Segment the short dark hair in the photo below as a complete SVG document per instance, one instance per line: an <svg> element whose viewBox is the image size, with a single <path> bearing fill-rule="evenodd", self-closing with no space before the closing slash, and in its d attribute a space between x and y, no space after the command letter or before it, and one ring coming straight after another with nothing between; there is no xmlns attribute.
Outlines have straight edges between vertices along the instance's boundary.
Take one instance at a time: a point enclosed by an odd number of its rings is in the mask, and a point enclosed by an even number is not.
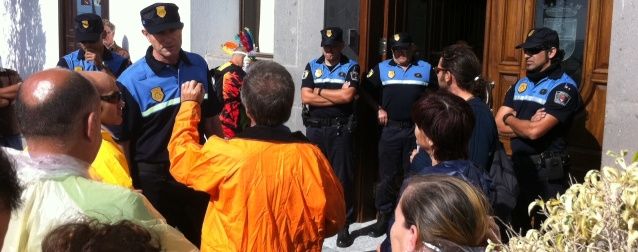
<svg viewBox="0 0 638 252"><path fill-rule="evenodd" d="M31 95L24 93L24 85L19 90L15 105L15 111L21 133L26 137L66 137L77 131L77 127L83 123L80 119L85 116L99 106L99 96L93 85L86 79L76 72L69 71L70 75L66 80L66 83L56 86L54 92L48 96L46 100L37 104L32 104L24 101L26 95Z"/></svg>
<svg viewBox="0 0 638 252"><path fill-rule="evenodd" d="M5 153L4 150L0 149L0 211L8 210L12 211L18 208L20 204L20 200L21 194L22 189L19 183L16 175L15 166L13 163Z"/></svg>
<svg viewBox="0 0 638 252"><path fill-rule="evenodd" d="M161 251L160 246L156 240L145 228L127 220L123 220L114 224L105 224L94 221L82 221L78 223L73 223L65 224L56 228L45 237L42 243L42 252L67 252L78 251L95 252L118 251L148 252Z"/></svg>
<svg viewBox="0 0 638 252"><path fill-rule="evenodd" d="M275 62L269 61L258 61L250 66L242 87L241 94L242 101L248 113L253 119L257 125L266 126L278 126L283 124L289 119L294 99L294 83L290 74L283 66Z"/></svg>
<svg viewBox="0 0 638 252"><path fill-rule="evenodd" d="M452 74L455 78L460 88L471 93L475 96L483 100L486 100L486 90L488 82L480 76L481 72L481 63L471 47L466 44L458 43L445 47L441 53L441 66Z"/></svg>
<svg viewBox="0 0 638 252"><path fill-rule="evenodd" d="M434 158L440 161L463 159L468 159L468 145L474 125L475 118L469 104L461 98L445 90L438 90L438 91L426 93L415 103L412 109L412 119L415 123L433 143L433 154Z"/></svg>

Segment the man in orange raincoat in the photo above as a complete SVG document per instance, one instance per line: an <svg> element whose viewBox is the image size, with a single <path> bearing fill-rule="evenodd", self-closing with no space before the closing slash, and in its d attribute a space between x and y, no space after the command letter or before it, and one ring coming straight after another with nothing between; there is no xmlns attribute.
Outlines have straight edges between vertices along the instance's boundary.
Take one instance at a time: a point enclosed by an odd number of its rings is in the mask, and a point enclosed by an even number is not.
<svg viewBox="0 0 638 252"><path fill-rule="evenodd" d="M182 83L181 96L181 106L177 116L168 148L171 164L170 171L176 180L198 190L204 191L211 195L202 230L202 251L321 251L324 238L335 234L345 223L345 206L342 188L328 161L319 148L310 143L300 131L293 133L282 124L289 119L294 98L295 89L291 75L280 64L261 60L251 67L242 87L241 98L252 124L230 141L213 136L203 146L199 144L198 125L200 118L200 103L203 99L204 91L201 84L194 81Z"/></svg>

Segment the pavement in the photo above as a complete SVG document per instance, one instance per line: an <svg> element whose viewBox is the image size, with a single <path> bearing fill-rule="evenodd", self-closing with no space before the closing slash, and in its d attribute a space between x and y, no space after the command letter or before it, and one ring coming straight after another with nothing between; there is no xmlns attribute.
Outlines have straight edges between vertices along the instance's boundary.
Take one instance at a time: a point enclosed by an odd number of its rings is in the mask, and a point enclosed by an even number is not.
<svg viewBox="0 0 638 252"><path fill-rule="evenodd" d="M357 237L354 242L353 245L347 248L340 248L336 246L336 235L328 238L324 240L322 252L327 252L355 251L358 252L376 251L377 246L385 239L386 235L376 238L374 238L367 236L368 231L369 227L377 221L373 220L368 222L362 223L354 223L350 225L349 230L352 235Z"/></svg>

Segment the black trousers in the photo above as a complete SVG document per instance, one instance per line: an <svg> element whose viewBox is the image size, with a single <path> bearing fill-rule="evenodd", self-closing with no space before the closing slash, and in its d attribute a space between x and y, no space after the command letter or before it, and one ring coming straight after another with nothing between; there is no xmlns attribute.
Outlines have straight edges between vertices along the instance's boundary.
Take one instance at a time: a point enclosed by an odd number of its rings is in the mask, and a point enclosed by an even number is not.
<svg viewBox="0 0 638 252"><path fill-rule="evenodd" d="M169 224L175 227L183 233L187 239L200 248L201 238L201 230L209 198L207 193L196 191L178 182L169 174L169 163L159 164L154 164L137 162L136 165L137 174L135 184L149 200L153 205L166 219Z"/></svg>
<svg viewBox="0 0 638 252"><path fill-rule="evenodd" d="M512 159L519 185L520 191L516 206L512 213L512 227L517 231L521 230L523 235L531 228L538 228L541 221L545 219L541 214L534 214L529 217L528 210L529 204L540 197L544 200L555 197L557 193L564 193L568 187L568 177L566 173L569 169L565 166L565 173L562 178L552 179L543 176L545 167L537 162L530 155L513 154ZM532 216L533 218L533 226L532 223Z"/></svg>
<svg viewBox="0 0 638 252"><path fill-rule="evenodd" d="M355 221L353 200L354 188L354 184L353 179L354 175L353 154L353 148L351 132L344 126L329 126L327 127L307 127L306 134L309 140L318 146L327 158L332 166L333 170L340 181L343 188L346 207L346 225Z"/></svg>
<svg viewBox="0 0 638 252"><path fill-rule="evenodd" d="M400 187L403 180L403 175L406 174L410 165L409 158L411 152L416 146L416 141L414 133L414 127L399 127L387 126L383 128L379 142L378 150L379 160L379 181L376 187L375 196L375 206L380 213L389 213L393 211L396 203Z"/></svg>

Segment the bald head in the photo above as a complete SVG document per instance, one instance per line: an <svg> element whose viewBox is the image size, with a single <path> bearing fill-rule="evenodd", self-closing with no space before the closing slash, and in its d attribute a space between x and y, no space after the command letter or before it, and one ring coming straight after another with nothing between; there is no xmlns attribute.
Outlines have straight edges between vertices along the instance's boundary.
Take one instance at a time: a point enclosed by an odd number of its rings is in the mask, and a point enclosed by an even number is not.
<svg viewBox="0 0 638 252"><path fill-rule="evenodd" d="M75 72L59 68L42 71L34 74L24 81L18 93L15 106L16 114L21 131L27 139L31 137L43 137L64 138L73 133L82 122L81 117L93 111L97 111L99 106L99 96L95 89L86 79Z"/></svg>
<svg viewBox="0 0 638 252"><path fill-rule="evenodd" d="M97 71L82 71L84 72L79 72L83 77L90 81L90 82L97 90L99 95L104 95L112 91L116 87L115 80L113 77L103 72Z"/></svg>

